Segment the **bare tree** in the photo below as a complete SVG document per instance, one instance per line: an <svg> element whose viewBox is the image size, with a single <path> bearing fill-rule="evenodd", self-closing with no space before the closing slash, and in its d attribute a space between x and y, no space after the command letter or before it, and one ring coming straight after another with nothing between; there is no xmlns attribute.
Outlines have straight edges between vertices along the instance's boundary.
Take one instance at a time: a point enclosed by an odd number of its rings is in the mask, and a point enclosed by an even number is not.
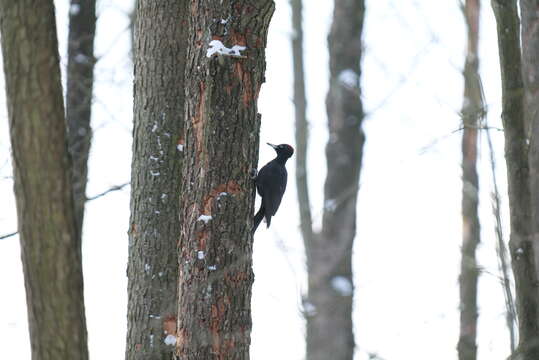
<svg viewBox="0 0 539 360"><path fill-rule="evenodd" d="M478 55L480 0L466 0L463 9L467 30L467 48L464 69L464 97L462 111L463 130L462 141L462 215L463 225L462 229L461 270L459 279L460 289L460 333L458 347L459 360L475 360L477 356L476 336L477 330L477 287L479 272L476 257L476 249L480 241L480 226L478 213L479 187L477 168L477 150L478 130L483 108L479 75L478 70L479 60Z"/></svg>
<svg viewBox="0 0 539 360"><path fill-rule="evenodd" d="M91 141L91 129L90 125L93 83L93 73L95 61L93 53L96 21L95 6L95 0L71 0L69 15L68 58L67 75L66 110L66 117L68 128L68 144L72 162L72 181L75 205L75 213L77 228L79 249L81 245L82 227L84 215L88 166L88 159Z"/></svg>
<svg viewBox="0 0 539 360"><path fill-rule="evenodd" d="M53 1L6 0L0 2L0 30L6 83L17 209L32 351L32 359L87 359L88 355L83 293L83 282L81 260L77 239L79 238L74 211L70 164L67 146L66 131Z"/></svg>
<svg viewBox="0 0 539 360"><path fill-rule="evenodd" d="M186 91L185 114L186 124L183 156L182 191L180 200L178 329L176 355L182 359L249 359L251 320L251 289L254 278L252 268L252 234L254 202L254 183L249 174L257 166L259 138L260 116L257 111L257 101L260 88L264 81L267 34L275 3L271 0L246 1L232 0L215 1L193 0L190 5L185 86Z"/></svg>
<svg viewBox="0 0 539 360"><path fill-rule="evenodd" d="M527 135L525 116L524 86L522 74L519 21L516 0L492 0L492 6L496 17L502 82L502 117L505 139L505 155L507 164L510 214L510 239L509 244L515 281L516 299L519 329L519 344L515 353L515 359L530 360L539 358L539 299L537 289L537 268L535 256L538 247L533 241L533 232L537 225L537 219L532 216L532 193L530 189L530 174L537 165L533 161L533 149L538 139L532 132L529 139Z"/></svg>
<svg viewBox="0 0 539 360"><path fill-rule="evenodd" d="M335 1L332 27L328 39L330 58L330 86L326 101L328 116L329 140L326 147L327 175L324 190L323 228L320 234L313 234L306 178L306 157L307 129L302 68L301 42L302 38L301 23L301 3L296 0L292 1L294 36L293 45L295 77L294 96L296 107L296 137L298 146L297 169L297 181L302 233L307 254L308 294L304 304L307 321L307 360L333 359L348 360L353 358L355 344L352 320L353 281L352 264L352 251L356 230L356 210L364 137L361 126L364 115L360 95L360 82L362 46L362 31L365 8L363 1Z"/></svg>
<svg viewBox="0 0 539 360"><path fill-rule="evenodd" d="M138 0L136 9L135 40L134 134L133 149L131 197L131 225L129 237L128 290L128 330L126 346L126 359L133 360L138 359L143 360L172 359L174 340L176 333L177 291L178 262L177 257L177 243L180 226L178 222L183 143L184 113L184 76L186 49L187 0Z"/></svg>

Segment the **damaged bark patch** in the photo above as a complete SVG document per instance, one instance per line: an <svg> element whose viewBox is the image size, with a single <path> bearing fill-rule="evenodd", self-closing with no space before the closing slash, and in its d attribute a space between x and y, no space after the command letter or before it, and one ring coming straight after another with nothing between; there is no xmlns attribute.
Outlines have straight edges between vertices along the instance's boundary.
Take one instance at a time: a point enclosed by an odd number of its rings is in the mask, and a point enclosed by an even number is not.
<svg viewBox="0 0 539 360"><path fill-rule="evenodd" d="M171 315L168 316L163 319L163 333L167 335L172 335L176 336L177 328L177 320L175 316Z"/></svg>
<svg viewBox="0 0 539 360"><path fill-rule="evenodd" d="M241 188L237 182L233 180L229 180L226 184L221 184L211 190L209 194L205 197L203 201L202 206L200 213L207 215L212 215L212 210L213 204L215 200L219 194L224 193L234 195L240 192Z"/></svg>
<svg viewBox="0 0 539 360"><path fill-rule="evenodd" d="M203 82L200 82L199 87L199 100L195 114L192 120L195 139L196 157L197 161L199 160L201 155L203 151L203 146L204 136L203 132L204 120L204 115L206 106L205 85Z"/></svg>

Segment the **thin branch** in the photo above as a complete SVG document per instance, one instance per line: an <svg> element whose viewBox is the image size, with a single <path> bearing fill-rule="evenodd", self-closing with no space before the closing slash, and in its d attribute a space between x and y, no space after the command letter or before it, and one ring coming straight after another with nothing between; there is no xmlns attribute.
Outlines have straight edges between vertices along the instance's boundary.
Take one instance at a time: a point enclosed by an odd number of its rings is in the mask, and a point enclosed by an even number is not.
<svg viewBox="0 0 539 360"><path fill-rule="evenodd" d="M15 232L11 233L9 233L4 235L0 235L0 240L3 240L14 236L18 234L18 231Z"/></svg>
<svg viewBox="0 0 539 360"><path fill-rule="evenodd" d="M99 198L108 194L108 193L121 190L128 185L130 185L130 182L129 182L113 186L108 189L105 191L96 195L89 197L86 198L86 201L91 201Z"/></svg>

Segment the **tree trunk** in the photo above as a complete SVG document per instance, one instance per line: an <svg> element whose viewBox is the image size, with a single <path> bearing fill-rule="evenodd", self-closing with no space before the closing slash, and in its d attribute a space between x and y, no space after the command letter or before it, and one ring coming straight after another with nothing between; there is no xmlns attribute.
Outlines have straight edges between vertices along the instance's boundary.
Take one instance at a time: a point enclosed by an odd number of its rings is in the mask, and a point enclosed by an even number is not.
<svg viewBox="0 0 539 360"><path fill-rule="evenodd" d="M296 129L295 133L296 143L296 150L295 154L296 164L296 183L302 236L305 244L306 249L313 240L312 219L310 205L308 185L307 162L308 126L306 111L306 102L304 72L303 47L302 10L302 0L291 0L292 14L292 26L293 30L292 43L293 60L294 88L295 121Z"/></svg>
<svg viewBox="0 0 539 360"><path fill-rule="evenodd" d="M531 217L532 221L531 228L531 242L533 246L535 264L536 278L539 278L539 240L539 28L536 26L539 21L539 2L536 0L521 0L520 2L522 21L522 65L524 88L524 94L526 127L529 138L529 173ZM539 346L538 342L535 346Z"/></svg>
<svg viewBox="0 0 539 360"><path fill-rule="evenodd" d="M467 49L464 70L464 96L462 112L463 129L462 146L462 179L463 183L462 194L462 217L463 223L461 257L461 270L459 279L460 291L460 334L457 348L460 360L476 360L477 356L476 336L477 330L477 286L479 272L476 257L476 249L480 241L480 228L478 212L478 191L479 186L477 168L477 148L478 130L481 114L483 108L478 69L478 45L480 4L479 0L466 0L464 8L464 14L467 27Z"/></svg>
<svg viewBox="0 0 539 360"><path fill-rule="evenodd" d="M74 209L69 158L67 146L65 121L53 1L6 0L0 2L0 27L8 103L8 110L13 158L15 189L23 266L27 299L29 326L33 360L88 359L81 259L77 244L78 237Z"/></svg>
<svg viewBox="0 0 539 360"><path fill-rule="evenodd" d="M126 345L126 360L170 360L174 352L174 337L176 333L177 291L177 243L180 226L178 220L181 183L182 151L184 120L184 81L186 37L185 31L187 0L139 0L138 4L135 31L134 130L131 193L131 214L129 239L128 288L128 331Z"/></svg>
<svg viewBox="0 0 539 360"><path fill-rule="evenodd" d="M361 42L364 13L364 1L335 1L333 22L328 40L330 59L330 86L326 101L328 116L329 140L326 147L327 173L324 191L325 198L322 233L313 239L311 246L307 249L309 286L308 300L314 311L307 318L307 359L312 360L332 359L339 360L349 360L353 358L355 342L353 333L352 316L353 287L352 258L353 241L356 233L356 211L359 175L361 166L364 137L361 127L363 112L360 96L360 65L362 50Z"/></svg>
<svg viewBox="0 0 539 360"><path fill-rule="evenodd" d="M180 203L178 335L176 354L182 359L249 359L251 320L251 289L254 278L252 270L252 234L254 202L254 183L249 172L257 166L260 118L257 112L257 100L260 88L264 80L267 31L274 9L274 3L270 0L249 1L227 0L222 1L194 0L190 2L188 32L190 36L187 47L188 59L186 67L186 132L183 155L182 192Z"/></svg>
<svg viewBox="0 0 539 360"><path fill-rule="evenodd" d="M78 243L81 248L82 227L84 216L84 205L86 201L86 185L88 178L88 155L90 151L90 143L92 139L92 130L90 126L90 119L92 112L92 90L94 83L94 65L95 9L95 0L72 0L69 12L69 36L67 46L67 78L66 115L68 130L68 138L69 152L71 156L72 170L73 196L75 203L75 218L77 223Z"/></svg>
<svg viewBox="0 0 539 360"><path fill-rule="evenodd" d="M516 0L493 0L492 5L496 17L501 71L502 77L502 119L504 127L505 143L505 154L507 165L510 214L510 240L509 244L515 281L516 299L519 324L519 344L516 352L521 360L535 360L539 358L538 340L539 336L538 315L537 270L535 260L535 251L531 236L532 226L528 155L528 150L524 112L524 89L522 75L519 23Z"/></svg>
<svg viewBox="0 0 539 360"><path fill-rule="evenodd" d="M66 116L68 127L68 142L72 163L72 179L75 207L75 214L77 226L79 249L81 245L82 227L85 207L88 164L88 158L91 140L91 129L90 125L93 82L93 71L95 62L93 48L96 21L95 6L95 0L71 0L68 44L67 90L66 97Z"/></svg>

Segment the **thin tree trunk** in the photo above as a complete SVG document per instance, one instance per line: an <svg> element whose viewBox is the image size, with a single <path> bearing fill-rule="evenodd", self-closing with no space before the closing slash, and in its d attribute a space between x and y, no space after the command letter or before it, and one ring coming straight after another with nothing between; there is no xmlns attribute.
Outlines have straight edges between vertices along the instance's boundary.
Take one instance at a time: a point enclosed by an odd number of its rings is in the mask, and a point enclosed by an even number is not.
<svg viewBox="0 0 539 360"><path fill-rule="evenodd" d="M184 120L184 78L186 47L186 36L185 32L188 0L138 0L135 30L134 124L131 199L131 214L129 239L128 288L128 329L126 347L126 360L170 360L174 352L174 338L176 333L177 289L177 243L180 226L178 220L181 183L182 151Z"/></svg>
<svg viewBox="0 0 539 360"><path fill-rule="evenodd" d="M91 140L91 129L90 125L93 82L93 72L95 61L93 52L96 20L95 7L95 0L71 0L69 15L68 59L67 74L66 115L68 127L68 144L72 162L72 178L75 206L75 214L77 226L79 249L81 245L82 227L84 215L88 166L88 158Z"/></svg>
<svg viewBox="0 0 539 360"><path fill-rule="evenodd" d="M302 10L302 0L291 0L292 14L292 27L293 31L292 40L294 87L295 121L296 153L295 151L296 165L296 183L300 216L301 230L306 249L312 241L313 236L312 223L308 186L307 161L308 127L306 112L306 102L304 72L303 47Z"/></svg>
<svg viewBox="0 0 539 360"><path fill-rule="evenodd" d="M355 344L353 335L352 314L353 287L352 258L353 241L356 233L356 211L359 176L361 165L364 140L361 124L364 116L360 96L360 64L362 52L362 31L365 8L364 1L334 1L334 16L330 34L328 38L330 61L330 86L326 101L328 114L329 140L326 147L327 167L327 174L324 192L325 202L323 217L323 227L321 235L314 238L312 244L307 250L309 285L308 301L312 304L314 311L307 319L307 359L312 360L332 359L349 360L353 358Z"/></svg>
<svg viewBox="0 0 539 360"><path fill-rule="evenodd" d="M519 324L519 344L516 352L521 360L535 360L539 358L539 349L538 345L539 331L538 321L539 309L537 289L537 272L534 253L534 245L531 240L532 220L531 214L528 154L528 150L524 112L524 90L522 74L519 27L519 21L516 0L493 0L492 5L496 16L502 81L502 120L504 125L506 162L507 162L511 232L509 244L515 281L516 299Z"/></svg>
<svg viewBox="0 0 539 360"><path fill-rule="evenodd" d="M260 118L257 109L258 93L264 80L267 31L274 9L274 3L270 0L249 1L225 0L221 2L205 0L193 0L190 4L188 55L186 70L186 130L182 179L182 194L180 202L178 335L176 355L182 359L249 359L251 320L251 289L254 278L252 270L252 234L254 202L254 183L249 172L257 166Z"/></svg>
<svg viewBox="0 0 539 360"><path fill-rule="evenodd" d="M539 30L538 26L539 20L539 2L536 0L520 0L520 4L522 20L522 65L524 88L524 94L526 127L529 138L529 153L528 153L530 193L531 197L530 205L531 217L532 221L530 229L536 267L536 278L539 278L539 239ZM539 346L539 339L536 345Z"/></svg>
<svg viewBox="0 0 539 360"><path fill-rule="evenodd" d="M33 360L88 359L81 259L77 244L78 237L74 209L69 158L68 153L54 9L53 1L6 0L0 2L0 27L8 103L8 110L13 158L15 189L23 267L27 299L28 316Z"/></svg>
<svg viewBox="0 0 539 360"><path fill-rule="evenodd" d="M480 228L478 212L478 191L479 186L477 168L477 149L478 129L483 106L482 102L478 66L478 45L480 4L479 0L466 0L463 10L467 27L467 49L464 70L464 98L462 112L463 127L462 148L462 179L463 183L462 194L462 217L463 221L461 259L461 270L459 279L460 291L460 333L458 347L459 360L475 360L477 356L476 336L477 332L477 287L479 272L476 257L476 249L480 241Z"/></svg>

